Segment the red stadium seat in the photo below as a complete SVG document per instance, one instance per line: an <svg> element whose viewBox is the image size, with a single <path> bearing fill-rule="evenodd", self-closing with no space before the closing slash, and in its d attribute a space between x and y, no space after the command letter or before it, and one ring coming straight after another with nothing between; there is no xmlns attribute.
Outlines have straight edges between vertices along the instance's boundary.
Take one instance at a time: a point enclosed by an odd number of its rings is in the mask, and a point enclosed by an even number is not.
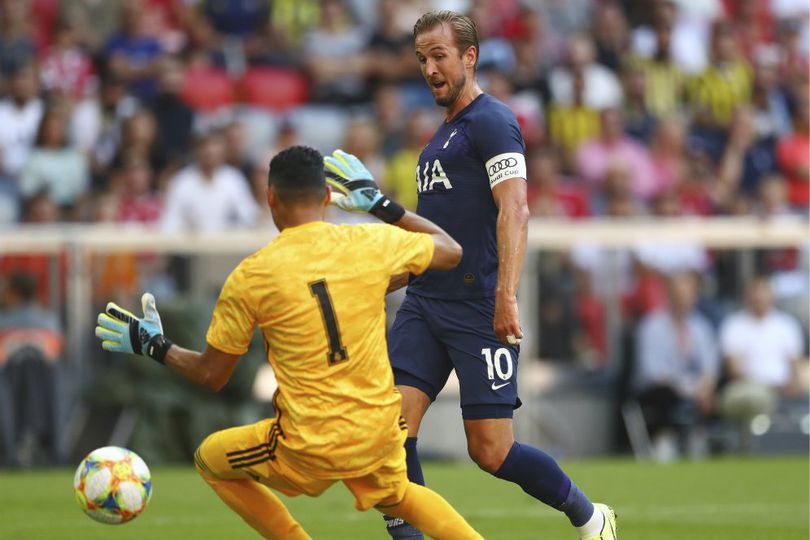
<svg viewBox="0 0 810 540"><path fill-rule="evenodd" d="M224 70L213 68L188 69L185 74L182 91L183 100L191 107L196 110L210 112L222 107L232 105L236 100L236 93L233 83Z"/></svg>
<svg viewBox="0 0 810 540"><path fill-rule="evenodd" d="M306 78L296 70L285 68L261 67L255 67L248 70L241 82L242 95L243 101L247 104L279 111L283 111L306 102L308 98L308 83Z"/></svg>

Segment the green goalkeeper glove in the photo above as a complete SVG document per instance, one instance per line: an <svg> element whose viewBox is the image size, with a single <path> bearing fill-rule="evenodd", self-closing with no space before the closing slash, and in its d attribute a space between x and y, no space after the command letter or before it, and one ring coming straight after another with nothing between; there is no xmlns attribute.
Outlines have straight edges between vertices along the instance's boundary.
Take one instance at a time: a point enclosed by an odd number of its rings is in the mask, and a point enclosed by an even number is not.
<svg viewBox="0 0 810 540"><path fill-rule="evenodd" d="M102 349L109 351L143 355L147 355L162 364L165 362L165 355L173 343L164 336L159 314L156 308L154 296L146 292L142 297L143 318L139 318L132 313L120 307L113 302L109 302L104 313L99 314L97 321L98 325L95 329L95 336L102 340Z"/></svg>
<svg viewBox="0 0 810 540"><path fill-rule="evenodd" d="M375 182L371 173L357 157L338 149L334 151L332 156L325 156L324 165L327 183L344 196L337 199L335 203L339 208L351 212L361 213L366 212L388 223L393 223L400 220L405 213L405 209L400 205L383 194Z"/></svg>

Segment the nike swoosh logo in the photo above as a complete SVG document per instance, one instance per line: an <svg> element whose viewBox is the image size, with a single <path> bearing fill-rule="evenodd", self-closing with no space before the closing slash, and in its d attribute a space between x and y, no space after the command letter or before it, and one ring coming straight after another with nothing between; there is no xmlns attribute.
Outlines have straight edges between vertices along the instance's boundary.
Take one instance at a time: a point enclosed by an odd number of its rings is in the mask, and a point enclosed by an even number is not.
<svg viewBox="0 0 810 540"><path fill-rule="evenodd" d="M497 390L507 385L511 384L511 382L505 382L507 383L498 384L492 383L492 387L491 385L492 390Z"/></svg>

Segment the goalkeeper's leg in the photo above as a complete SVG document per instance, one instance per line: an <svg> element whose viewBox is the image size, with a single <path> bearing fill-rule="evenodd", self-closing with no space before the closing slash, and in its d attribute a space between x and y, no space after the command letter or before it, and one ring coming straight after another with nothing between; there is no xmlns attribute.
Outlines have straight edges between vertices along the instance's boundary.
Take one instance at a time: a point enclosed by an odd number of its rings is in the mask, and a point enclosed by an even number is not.
<svg viewBox="0 0 810 540"><path fill-rule="evenodd" d="M228 452L235 453L237 457L230 458L239 460L241 456L257 454L244 453L243 448L262 448L262 435L267 433L270 424L266 421L252 425L233 428L217 432L205 439L194 455L195 466L202 477L225 503L265 538L284 540L312 540L309 536L292 516L281 501L268 486L253 479L258 476L256 469L266 476L270 472L264 470L270 460L251 468L252 474L248 475L245 468L236 467L229 461ZM290 490L279 487L284 493L295 494Z"/></svg>
<svg viewBox="0 0 810 540"><path fill-rule="evenodd" d="M199 471L204 480L212 487L220 498L246 522L257 531L266 539L291 540L311 540L311 538L291 515L278 497L267 487L253 480L218 480L208 476L205 472Z"/></svg>
<svg viewBox="0 0 810 540"><path fill-rule="evenodd" d="M414 483L409 483L404 496L399 504L392 506L377 506L378 510L388 515L401 518L414 526L427 535L437 540L474 540L483 539L446 500L436 493L429 489Z"/></svg>

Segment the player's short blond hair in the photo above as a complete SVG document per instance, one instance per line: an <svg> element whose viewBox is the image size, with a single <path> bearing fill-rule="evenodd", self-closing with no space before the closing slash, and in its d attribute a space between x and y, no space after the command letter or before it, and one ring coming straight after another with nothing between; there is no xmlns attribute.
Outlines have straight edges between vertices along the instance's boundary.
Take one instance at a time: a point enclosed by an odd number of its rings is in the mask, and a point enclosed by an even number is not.
<svg viewBox="0 0 810 540"><path fill-rule="evenodd" d="M457 47L460 53L462 53L472 46L476 49L476 60L474 69L477 68L480 49L477 33L477 27L474 21L469 17L451 10L436 10L424 14L418 19L414 26L413 33L414 39L419 35L432 29L437 26L444 24L450 27L453 33Z"/></svg>

